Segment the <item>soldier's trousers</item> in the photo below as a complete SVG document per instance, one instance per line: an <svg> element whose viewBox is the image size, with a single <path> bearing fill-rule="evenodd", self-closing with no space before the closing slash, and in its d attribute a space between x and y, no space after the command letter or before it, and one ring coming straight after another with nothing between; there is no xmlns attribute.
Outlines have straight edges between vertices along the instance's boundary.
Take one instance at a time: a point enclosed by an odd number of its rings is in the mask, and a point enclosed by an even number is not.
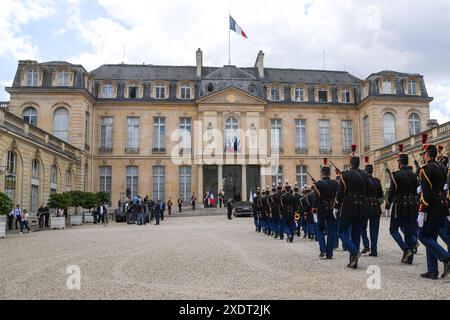
<svg viewBox="0 0 450 320"><path fill-rule="evenodd" d="M278 229L277 231L280 236L280 238L283 238L284 236L284 231L286 224L286 219L284 217L280 217L278 220Z"/></svg>
<svg viewBox="0 0 450 320"><path fill-rule="evenodd" d="M294 233L294 232L296 228L295 222L293 218L286 218L286 222L285 224L284 231L288 237L293 237Z"/></svg>
<svg viewBox="0 0 450 320"><path fill-rule="evenodd" d="M390 222L390 233L393 238L397 243L402 250L405 251L409 250L413 250L416 244L415 241L415 223L411 217L401 217L392 212ZM404 240L399 231L400 229L404 234Z"/></svg>
<svg viewBox="0 0 450 320"><path fill-rule="evenodd" d="M274 216L273 218L272 216L272 231L276 233L274 234L279 234L279 218Z"/></svg>
<svg viewBox="0 0 450 320"><path fill-rule="evenodd" d="M333 216L326 218L319 215L317 227L317 237L319 244L321 254L325 252L327 257L333 257L333 251L335 244L337 236L337 220ZM325 235L326 231L328 233L325 240Z"/></svg>
<svg viewBox="0 0 450 320"><path fill-rule="evenodd" d="M254 222L256 230L256 231L260 231L261 230L260 219L259 219L257 214L255 213L253 213Z"/></svg>
<svg viewBox="0 0 450 320"><path fill-rule="evenodd" d="M379 215L375 215L375 216L368 218L363 219L361 231L361 235L364 248L370 248L372 254L377 254L377 248L379 233L380 221L380 217ZM367 233L367 229L369 226L370 238L370 242Z"/></svg>
<svg viewBox="0 0 450 320"><path fill-rule="evenodd" d="M316 235L316 226L315 222L311 221L313 222L307 222L307 232L308 236L313 237L317 236Z"/></svg>
<svg viewBox="0 0 450 320"><path fill-rule="evenodd" d="M343 246L349 251L350 255L350 259L351 261L351 256L355 256L359 254L360 250L361 232L361 217L356 215L351 217L345 218L341 218L340 222L339 233L339 237L343 243Z"/></svg>
<svg viewBox="0 0 450 320"><path fill-rule="evenodd" d="M450 261L450 253L446 251L443 247L441 247L437 241L438 235L438 229L429 234L424 235L422 228L419 234L419 238L422 243L426 248L427 264L428 272L437 275L439 274L438 267L438 261L446 262Z"/></svg>

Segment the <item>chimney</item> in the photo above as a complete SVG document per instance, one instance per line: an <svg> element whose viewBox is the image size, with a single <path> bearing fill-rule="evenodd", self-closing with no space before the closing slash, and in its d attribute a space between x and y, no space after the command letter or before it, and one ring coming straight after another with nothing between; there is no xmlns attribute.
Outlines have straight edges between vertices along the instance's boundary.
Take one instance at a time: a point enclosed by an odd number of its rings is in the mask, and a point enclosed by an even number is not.
<svg viewBox="0 0 450 320"><path fill-rule="evenodd" d="M430 130L434 128L439 127L439 124L437 120L435 119L431 119L427 121L427 129Z"/></svg>
<svg viewBox="0 0 450 320"><path fill-rule="evenodd" d="M258 70L259 76L261 79L264 78L264 54L262 50L260 50L257 57L255 64L255 68L259 69Z"/></svg>
<svg viewBox="0 0 450 320"><path fill-rule="evenodd" d="M202 75L203 57L203 55L201 49L199 48L196 53L196 62L197 70L196 75L197 77L201 77Z"/></svg>

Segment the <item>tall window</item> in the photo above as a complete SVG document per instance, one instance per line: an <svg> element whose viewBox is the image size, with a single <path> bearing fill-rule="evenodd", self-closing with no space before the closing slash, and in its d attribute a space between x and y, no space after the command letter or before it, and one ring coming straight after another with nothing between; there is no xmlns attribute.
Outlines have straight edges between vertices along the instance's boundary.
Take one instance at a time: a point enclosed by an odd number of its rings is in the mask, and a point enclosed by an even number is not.
<svg viewBox="0 0 450 320"><path fill-rule="evenodd" d="M39 179L40 177L39 170L40 172L39 162L37 159L33 159L32 162L31 187L30 212L32 213L36 213L38 209L39 193L39 187L40 183Z"/></svg>
<svg viewBox="0 0 450 320"><path fill-rule="evenodd" d="M302 88L296 88L295 91L295 101L298 102L303 102L305 99L304 89Z"/></svg>
<svg viewBox="0 0 450 320"><path fill-rule="evenodd" d="M308 185L308 181L307 166L301 165L296 167L296 180L300 189L301 189L307 185Z"/></svg>
<svg viewBox="0 0 450 320"><path fill-rule="evenodd" d="M183 85L182 87L181 85L181 99L182 99L186 100L191 99L191 87L187 85Z"/></svg>
<svg viewBox="0 0 450 320"><path fill-rule="evenodd" d="M69 192L72 190L72 172L69 170L67 170L66 173L66 191Z"/></svg>
<svg viewBox="0 0 450 320"><path fill-rule="evenodd" d="M101 150L105 152L109 152L112 151L113 145L113 117L102 117L101 119L100 140L100 146Z"/></svg>
<svg viewBox="0 0 450 320"><path fill-rule="evenodd" d="M283 153L282 142L282 120L280 119L271 119L271 152L275 154L282 153Z"/></svg>
<svg viewBox="0 0 450 320"><path fill-rule="evenodd" d="M33 159L32 162L32 179L39 179L40 177L40 172L39 161L37 159Z"/></svg>
<svg viewBox="0 0 450 320"><path fill-rule="evenodd" d="M328 102L328 91L323 89L320 89L318 93L319 102L321 103L325 103Z"/></svg>
<svg viewBox="0 0 450 320"><path fill-rule="evenodd" d="M88 145L90 144L89 141L90 122L90 117L89 113L86 113L85 116L85 144Z"/></svg>
<svg viewBox="0 0 450 320"><path fill-rule="evenodd" d="M409 121L409 131L411 136L413 136L419 134L421 131L421 120L419 115L415 113L413 113L409 115L408 123Z"/></svg>
<svg viewBox="0 0 450 320"><path fill-rule="evenodd" d="M153 151L156 152L165 152L165 118L159 117L155 118L154 117L153 138Z"/></svg>
<svg viewBox="0 0 450 320"><path fill-rule="evenodd" d="M83 191L86 192L88 191L88 185L89 173L89 169L88 164L85 164L84 174L83 181Z"/></svg>
<svg viewBox="0 0 450 320"><path fill-rule="evenodd" d="M364 140L364 144L365 150L369 150L370 148L370 132L369 117L367 116L366 115L363 119Z"/></svg>
<svg viewBox="0 0 450 320"><path fill-rule="evenodd" d="M128 89L128 95L129 99L137 99L139 90L139 87L133 86L129 86Z"/></svg>
<svg viewBox="0 0 450 320"><path fill-rule="evenodd" d="M58 86L62 86L65 87L69 86L69 72L64 70L65 71L60 71L58 74Z"/></svg>
<svg viewBox="0 0 450 320"><path fill-rule="evenodd" d="M139 182L138 171L138 167L136 166L127 166L126 169L126 192L127 196L131 199L137 195L138 195L138 186Z"/></svg>
<svg viewBox="0 0 450 320"><path fill-rule="evenodd" d="M27 86L37 86L38 82L38 72L35 71L35 70L31 70L27 72Z"/></svg>
<svg viewBox="0 0 450 320"><path fill-rule="evenodd" d="M103 97L106 98L113 98L113 85L111 84L106 84L104 85L103 86Z"/></svg>
<svg viewBox="0 0 450 320"><path fill-rule="evenodd" d="M319 120L319 133L320 149L320 153L325 154L330 154L331 152L331 133L330 120Z"/></svg>
<svg viewBox="0 0 450 320"><path fill-rule="evenodd" d="M158 84L155 89L156 89L156 99L165 99L165 86L162 84Z"/></svg>
<svg viewBox="0 0 450 320"><path fill-rule="evenodd" d="M272 169L272 184L273 186L277 186L283 183L283 167L281 166L273 166Z"/></svg>
<svg viewBox="0 0 450 320"><path fill-rule="evenodd" d="M99 187L99 191L102 192L106 193L110 196L109 197L111 203L112 187L112 167L110 166L101 166L100 168Z"/></svg>
<svg viewBox="0 0 450 320"><path fill-rule="evenodd" d="M395 122L395 118L393 114L388 112L384 114L383 118L384 134L384 145L386 146L392 144L396 142L396 133Z"/></svg>
<svg viewBox="0 0 450 320"><path fill-rule="evenodd" d="M13 202L15 201L16 187L16 183L17 161L17 156L15 152L11 151L9 151L7 155L6 171L5 182L5 193Z"/></svg>
<svg viewBox="0 0 450 320"><path fill-rule="evenodd" d="M37 126L37 122L38 118L37 110L33 107L28 107L23 111L22 116L23 120L26 122L35 126Z"/></svg>
<svg viewBox="0 0 450 320"><path fill-rule="evenodd" d="M274 101L279 101L281 100L280 93L280 88L276 87L273 87L271 90L271 100Z"/></svg>
<svg viewBox="0 0 450 320"><path fill-rule="evenodd" d="M303 154L308 152L307 142L306 131L306 120L302 119L300 120L296 120L296 153L299 154Z"/></svg>
<svg viewBox="0 0 450 320"><path fill-rule="evenodd" d="M53 132L56 137L62 140L67 142L68 140L69 115L69 113L67 109L63 107L59 107L55 112L54 117L54 132Z"/></svg>
<svg viewBox="0 0 450 320"><path fill-rule="evenodd" d="M126 151L131 152L138 152L139 148L139 138L140 134L139 121L140 119L137 117L128 117L127 119L127 123L126 144Z"/></svg>
<svg viewBox="0 0 450 320"><path fill-rule="evenodd" d="M163 166L154 166L153 169L153 199L156 200L164 200L165 198L165 167Z"/></svg>
<svg viewBox="0 0 450 320"><path fill-rule="evenodd" d="M407 84L407 94L410 95L417 95L417 86L416 81L412 80L409 80Z"/></svg>
<svg viewBox="0 0 450 320"><path fill-rule="evenodd" d="M58 180L57 172L57 168L54 164L50 169L50 193L51 195L57 193L57 178Z"/></svg>
<svg viewBox="0 0 450 320"><path fill-rule="evenodd" d="M382 87L382 93L385 94L392 94L393 92L392 88L392 84L391 80L383 80Z"/></svg>
<svg viewBox="0 0 450 320"><path fill-rule="evenodd" d="M192 119L190 118L180 118L180 137L182 141L182 147L184 151L188 151L191 150L191 141L192 123Z"/></svg>
<svg viewBox="0 0 450 320"><path fill-rule="evenodd" d="M347 152L351 151L351 146L353 142L353 128L352 121L350 120L343 120L342 123L343 146L343 152Z"/></svg>
<svg viewBox="0 0 450 320"><path fill-rule="evenodd" d="M190 166L182 166L180 167L179 180L179 192L181 195L185 203L189 203L192 192L192 182L191 184L192 176L192 170Z"/></svg>
<svg viewBox="0 0 450 320"><path fill-rule="evenodd" d="M232 117L225 119L225 151L231 153L240 151L239 129L239 124L238 119Z"/></svg>
<svg viewBox="0 0 450 320"><path fill-rule="evenodd" d="M350 103L350 91L348 90L343 90L341 93L341 99L342 103Z"/></svg>

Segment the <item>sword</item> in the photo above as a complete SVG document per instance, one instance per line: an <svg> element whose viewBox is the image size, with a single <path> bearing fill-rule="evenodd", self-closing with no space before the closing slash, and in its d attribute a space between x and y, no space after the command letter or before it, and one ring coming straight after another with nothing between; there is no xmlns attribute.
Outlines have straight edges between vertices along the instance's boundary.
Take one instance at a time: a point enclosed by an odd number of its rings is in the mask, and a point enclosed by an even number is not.
<svg viewBox="0 0 450 320"><path fill-rule="evenodd" d="M336 173L339 175L341 175L342 171L330 160L329 159L330 164L336 169Z"/></svg>
<svg viewBox="0 0 450 320"><path fill-rule="evenodd" d="M317 180L308 172L310 171L306 171L307 174L311 179L314 184Z"/></svg>
<svg viewBox="0 0 450 320"><path fill-rule="evenodd" d="M414 153L412 153L413 158L414 160L414 164L416 168L417 171L420 171L420 166L416 158L415 157Z"/></svg>

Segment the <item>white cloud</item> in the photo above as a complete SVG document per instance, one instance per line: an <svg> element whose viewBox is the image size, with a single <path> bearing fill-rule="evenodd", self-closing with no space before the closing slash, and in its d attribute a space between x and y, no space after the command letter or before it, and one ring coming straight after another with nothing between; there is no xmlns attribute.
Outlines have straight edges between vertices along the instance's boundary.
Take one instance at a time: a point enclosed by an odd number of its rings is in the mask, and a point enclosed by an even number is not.
<svg viewBox="0 0 450 320"><path fill-rule="evenodd" d="M50 16L55 13L53 0L2 0L0 3L0 57L12 57L15 59L29 59L36 58L37 54L37 46L31 41L27 35L23 34L21 27L31 21L42 19Z"/></svg>

